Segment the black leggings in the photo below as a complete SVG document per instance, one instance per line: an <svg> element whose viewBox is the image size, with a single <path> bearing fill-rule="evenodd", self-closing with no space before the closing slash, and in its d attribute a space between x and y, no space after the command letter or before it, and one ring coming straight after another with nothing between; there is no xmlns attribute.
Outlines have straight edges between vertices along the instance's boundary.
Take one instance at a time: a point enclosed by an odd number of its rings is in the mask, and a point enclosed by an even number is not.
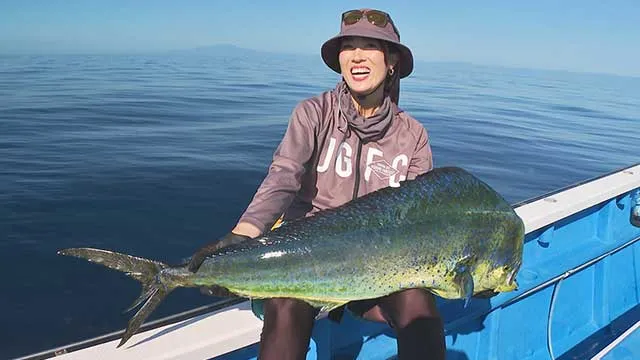
<svg viewBox="0 0 640 360"><path fill-rule="evenodd" d="M377 299L376 303L368 301L369 307L361 315L369 320L386 321L395 329L397 336L398 360L419 359L445 359L445 349L443 323L437 310L433 296L427 291L420 289L410 289ZM260 346L259 359L264 360L280 359L285 360L294 360L305 359L309 344L315 317L317 313L315 309L303 301L283 298L266 299L264 306L264 321Z"/></svg>

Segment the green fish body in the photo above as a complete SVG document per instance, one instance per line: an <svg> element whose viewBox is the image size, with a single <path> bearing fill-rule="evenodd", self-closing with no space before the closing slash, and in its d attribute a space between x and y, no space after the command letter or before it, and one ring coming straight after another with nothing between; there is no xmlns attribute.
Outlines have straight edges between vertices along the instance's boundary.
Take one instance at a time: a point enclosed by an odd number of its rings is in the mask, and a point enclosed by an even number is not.
<svg viewBox="0 0 640 360"><path fill-rule="evenodd" d="M204 262L195 274L182 267L169 267L161 263L97 249L66 249L60 253L84 258L127 273L143 283L143 293L134 306L145 303L131 321L121 344L131 336L160 301L175 287L220 286L242 297L255 298L287 297L300 299L327 311L354 300L376 298L408 288L424 288L444 298L452 299L463 298L468 301L473 294L486 291L501 292L516 289L515 277L521 265L524 233L524 223L505 200L486 184L464 170L457 168L437 168L411 181L405 181L399 188L385 188L357 199L337 208L320 212L313 216L289 222L246 245L220 250Z"/></svg>

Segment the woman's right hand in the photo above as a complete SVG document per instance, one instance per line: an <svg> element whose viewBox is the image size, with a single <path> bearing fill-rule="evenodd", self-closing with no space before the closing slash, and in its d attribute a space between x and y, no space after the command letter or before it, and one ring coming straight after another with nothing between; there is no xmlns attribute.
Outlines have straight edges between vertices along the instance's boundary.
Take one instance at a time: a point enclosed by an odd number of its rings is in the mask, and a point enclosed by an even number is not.
<svg viewBox="0 0 640 360"><path fill-rule="evenodd" d="M239 223L232 231L221 238L205 245L196 251L192 257L187 267L189 271L196 273L206 258L212 256L216 253L226 248L240 245L251 240L260 235L260 230L255 226L249 223ZM225 288L215 285L210 286L204 286L200 287L201 293L212 296L229 297L234 295Z"/></svg>
<svg viewBox="0 0 640 360"><path fill-rule="evenodd" d="M188 270L194 273L197 272L204 260L219 251L230 246L238 245L253 239L251 237L230 232L222 238L207 244L200 248L196 252L192 257L188 265Z"/></svg>
<svg viewBox="0 0 640 360"><path fill-rule="evenodd" d="M230 232L223 237L217 240L207 244L200 248L192 257L188 265L188 270L194 273L196 273L206 258L211 256L223 249L230 247L237 246L252 239L251 237ZM233 297L235 295L223 287L214 285L210 286L200 286L200 292L205 295L221 297Z"/></svg>

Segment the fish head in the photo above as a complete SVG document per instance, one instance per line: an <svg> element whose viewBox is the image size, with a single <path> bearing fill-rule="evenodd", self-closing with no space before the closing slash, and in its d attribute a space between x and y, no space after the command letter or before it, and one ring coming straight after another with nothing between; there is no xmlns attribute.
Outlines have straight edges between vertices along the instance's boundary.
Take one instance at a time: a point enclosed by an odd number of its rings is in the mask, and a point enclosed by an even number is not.
<svg viewBox="0 0 640 360"><path fill-rule="evenodd" d="M488 282L492 284L491 288L496 292L508 292L512 291L517 290L518 286L515 277L520 267L520 263L517 263L512 266L508 264L495 268L488 273Z"/></svg>
<svg viewBox="0 0 640 360"><path fill-rule="evenodd" d="M517 289L516 277L522 263L523 248L524 242L524 226L520 218L515 215L508 218L501 223L499 229L488 243L488 257L478 259L475 276L473 277L479 279L477 291L487 290L491 290L495 292L505 292L512 291Z"/></svg>
<svg viewBox="0 0 640 360"><path fill-rule="evenodd" d="M499 292L506 292L516 290L517 288L516 276L520 268L522 263L524 240L524 224L520 218L513 212L513 216L503 224L503 230L496 245L496 256L493 269L489 271L489 277L495 285L494 291Z"/></svg>

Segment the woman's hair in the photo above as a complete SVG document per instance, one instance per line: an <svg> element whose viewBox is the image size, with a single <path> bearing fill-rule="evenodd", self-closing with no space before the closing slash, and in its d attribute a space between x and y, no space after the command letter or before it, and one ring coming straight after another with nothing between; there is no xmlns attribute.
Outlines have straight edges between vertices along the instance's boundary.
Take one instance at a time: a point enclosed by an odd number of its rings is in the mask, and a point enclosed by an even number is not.
<svg viewBox="0 0 640 360"><path fill-rule="evenodd" d="M388 95L395 104L398 105L399 97L399 72L397 68L394 68L394 71L392 75L388 74L388 72L385 79L384 90L385 95ZM395 56L397 61L396 62L396 67L399 62L400 53L395 46L387 42L383 41L383 45L385 58L385 62L389 61L391 56Z"/></svg>

